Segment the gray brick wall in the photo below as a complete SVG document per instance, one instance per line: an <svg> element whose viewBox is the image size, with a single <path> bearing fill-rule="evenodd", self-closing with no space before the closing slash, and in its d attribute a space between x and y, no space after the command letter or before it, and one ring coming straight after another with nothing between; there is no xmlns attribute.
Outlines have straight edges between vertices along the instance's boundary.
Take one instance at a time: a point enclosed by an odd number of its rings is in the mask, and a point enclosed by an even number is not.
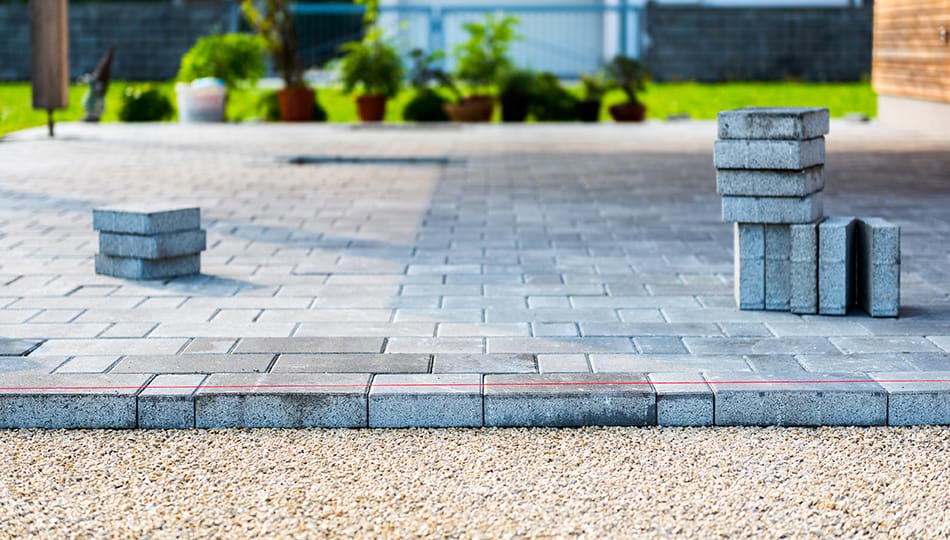
<svg viewBox="0 0 950 540"><path fill-rule="evenodd" d="M865 2L865 6L849 8L730 8L660 5L651 2L647 7L647 30L651 41L645 60L657 81L691 80L708 82L738 80L775 80L798 79L813 81L855 81L869 76L871 68L872 20L872 2Z"/></svg>
<svg viewBox="0 0 950 540"><path fill-rule="evenodd" d="M227 29L232 7L231 2L217 2L195 4L145 3L72 4L69 8L70 18L70 75L73 80L93 69L101 56L109 46L116 45L116 52L113 65L113 78L132 80L156 80L173 78L177 72L181 56L202 35ZM26 80L30 78L29 55L29 23L27 4L0 4L0 80Z"/></svg>

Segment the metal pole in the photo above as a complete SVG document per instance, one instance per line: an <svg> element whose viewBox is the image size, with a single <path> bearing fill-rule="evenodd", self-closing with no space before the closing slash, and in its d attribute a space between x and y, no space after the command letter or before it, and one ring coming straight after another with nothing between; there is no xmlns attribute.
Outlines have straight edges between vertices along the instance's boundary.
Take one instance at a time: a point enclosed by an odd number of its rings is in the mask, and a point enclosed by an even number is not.
<svg viewBox="0 0 950 540"><path fill-rule="evenodd" d="M619 29L620 51L622 55L629 56L628 31L628 0L620 0L619 5Z"/></svg>

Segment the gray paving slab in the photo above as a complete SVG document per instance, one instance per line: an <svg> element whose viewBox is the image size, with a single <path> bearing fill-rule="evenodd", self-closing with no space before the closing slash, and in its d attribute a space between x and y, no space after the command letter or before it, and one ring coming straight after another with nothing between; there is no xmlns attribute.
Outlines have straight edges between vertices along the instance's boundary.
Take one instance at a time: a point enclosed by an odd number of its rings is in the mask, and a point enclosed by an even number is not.
<svg viewBox="0 0 950 540"><path fill-rule="evenodd" d="M18 339L0 338L0 356L25 356L42 344L42 340Z"/></svg>
<svg viewBox="0 0 950 540"><path fill-rule="evenodd" d="M898 317L900 301L900 227L882 218L860 218L856 221L854 231L856 275L856 301L871 317Z"/></svg>
<svg viewBox="0 0 950 540"><path fill-rule="evenodd" d="M139 428L162 429L189 429L195 427L195 417L194 394L208 376L201 374L168 374L157 376L151 380L147 387L139 393L137 404L137 424Z"/></svg>
<svg viewBox="0 0 950 540"><path fill-rule="evenodd" d="M594 374L486 375L484 381L485 426L569 426L592 425L651 425L656 423L656 409L655 394L644 374L624 373Z"/></svg>
<svg viewBox="0 0 950 540"><path fill-rule="evenodd" d="M16 356L0 356L0 373L21 373L25 372L42 373L51 373L67 361L67 357L45 356L32 357Z"/></svg>
<svg viewBox="0 0 950 540"><path fill-rule="evenodd" d="M384 340L380 338L365 338L353 337L331 338L304 338L300 337L280 338L246 338L240 340L233 352L239 354L252 353L382 353Z"/></svg>
<svg viewBox="0 0 950 540"><path fill-rule="evenodd" d="M95 273L112 277L136 280L152 280L192 275L200 273L200 255L195 254L159 259L145 259L125 257L116 257L99 253L95 255Z"/></svg>
<svg viewBox="0 0 950 540"><path fill-rule="evenodd" d="M590 354L589 359L594 372L658 372L720 370L738 371L749 370L749 367L740 354L718 355L707 354L699 355L690 354L678 355L613 354Z"/></svg>
<svg viewBox="0 0 950 540"><path fill-rule="evenodd" d="M717 193L721 195L735 196L782 197L802 197L824 189L823 165L817 165L803 170L787 170L727 169L717 169L716 174Z"/></svg>
<svg viewBox="0 0 950 540"><path fill-rule="evenodd" d="M782 224L811 223L822 217L824 206L823 191L818 191L803 197L765 197L725 196L721 197L722 220L728 222Z"/></svg>
<svg viewBox="0 0 950 540"><path fill-rule="evenodd" d="M813 314L818 312L818 222L808 224L794 224L789 226L790 260L789 289L789 308L793 313L806 314Z"/></svg>
<svg viewBox="0 0 950 540"><path fill-rule="evenodd" d="M715 425L771 425L794 426L845 425L885 425L887 421L887 394L883 388L866 375L857 373L802 373L796 372L780 373L706 372L705 377L715 396Z"/></svg>
<svg viewBox="0 0 950 540"><path fill-rule="evenodd" d="M98 231L144 235L149 235L197 229L200 227L200 207L180 207L164 203L155 203L141 202L95 208L93 212L93 228Z"/></svg>
<svg viewBox="0 0 950 540"><path fill-rule="evenodd" d="M888 392L888 424L893 426L950 424L950 371L935 371L923 372L913 371L899 372L890 371L886 372L870 372L870 376Z"/></svg>
<svg viewBox="0 0 950 540"><path fill-rule="evenodd" d="M734 293L737 305L744 310L761 310L765 308L765 224L735 223L733 228L734 232Z"/></svg>
<svg viewBox="0 0 950 540"><path fill-rule="evenodd" d="M326 427L367 427L367 395L369 384L369 374L234 374L218 373L210 376L195 395L195 421L198 428L234 427L249 428L261 427L282 428Z"/></svg>
<svg viewBox="0 0 950 540"><path fill-rule="evenodd" d="M661 426L703 426L714 425L714 401L712 392L702 375L698 372L671 372L649 373L648 378L656 391L656 404L657 424Z"/></svg>
<svg viewBox="0 0 950 540"><path fill-rule="evenodd" d="M426 373L430 371L430 359L431 355L414 353L389 353L385 354L357 353L325 353L321 354L280 354L270 371L274 373Z"/></svg>
<svg viewBox="0 0 950 540"><path fill-rule="evenodd" d="M539 354L537 358L538 371L541 373L557 373L590 372L590 368L585 354Z"/></svg>
<svg viewBox="0 0 950 540"><path fill-rule="evenodd" d="M723 111L718 114L718 136L722 139L788 139L792 140L811 139L829 133L829 110L824 108L747 107L733 110Z"/></svg>
<svg viewBox="0 0 950 540"><path fill-rule="evenodd" d="M117 257L126 257L144 259L162 259L200 253L206 249L206 231L198 229L178 232L150 235L142 235L111 233L103 232L99 234L99 252L106 255Z"/></svg>
<svg viewBox="0 0 950 540"><path fill-rule="evenodd" d="M720 140L714 143L714 163L717 169L753 169L776 170L800 170L823 164L825 160L825 142L823 136L805 140Z"/></svg>
<svg viewBox="0 0 950 540"><path fill-rule="evenodd" d="M829 217L819 224L818 284L819 288L818 302L819 312L823 315L841 315L846 314L854 299L854 251L853 234L855 220L851 217Z"/></svg>
<svg viewBox="0 0 950 540"><path fill-rule="evenodd" d="M483 422L482 374L427 374L397 375L385 374L375 376L369 392L368 417L370 427L481 427Z"/></svg>
<svg viewBox="0 0 950 540"><path fill-rule="evenodd" d="M128 355L121 359L111 368L110 373L245 373L261 373L266 371L273 361L274 354L209 354L193 355Z"/></svg>
<svg viewBox="0 0 950 540"><path fill-rule="evenodd" d="M785 311L790 309L790 291L791 269L790 265L791 247L790 229L788 225L772 224L765 226L765 310Z"/></svg>
<svg viewBox="0 0 950 540"><path fill-rule="evenodd" d="M432 367L432 373L479 373L483 374L494 373L538 373L538 365L534 354L527 353L499 354L462 354L440 353L434 356Z"/></svg>
<svg viewBox="0 0 950 540"><path fill-rule="evenodd" d="M47 375L32 373L0 373L0 428L42 428L51 429L74 428L136 428L136 396L149 380L150 375Z"/></svg>

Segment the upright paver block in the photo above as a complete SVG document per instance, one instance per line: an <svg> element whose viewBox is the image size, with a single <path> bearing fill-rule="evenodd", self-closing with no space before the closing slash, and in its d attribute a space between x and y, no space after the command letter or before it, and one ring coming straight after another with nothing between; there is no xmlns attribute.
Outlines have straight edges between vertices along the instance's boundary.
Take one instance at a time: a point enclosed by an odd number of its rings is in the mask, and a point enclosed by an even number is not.
<svg viewBox="0 0 950 540"><path fill-rule="evenodd" d="M855 248L857 275L856 301L871 317L898 317L900 298L900 231L898 226L880 218L858 218L855 227Z"/></svg>
<svg viewBox="0 0 950 540"><path fill-rule="evenodd" d="M765 225L765 310L789 311L790 299L790 230L788 225Z"/></svg>
<svg viewBox="0 0 950 540"><path fill-rule="evenodd" d="M760 224L753 224L735 223L734 228L734 287L736 302L741 310L761 310L765 308L765 226Z"/></svg>
<svg viewBox="0 0 950 540"><path fill-rule="evenodd" d="M950 372L880 372L868 374L888 392L888 424L894 426L921 425L950 425Z"/></svg>
<svg viewBox="0 0 950 540"><path fill-rule="evenodd" d="M173 429L189 429L195 427L195 413L194 396L198 388L207 376L191 374L165 374L156 376L138 396L138 428Z"/></svg>
<svg viewBox="0 0 950 540"><path fill-rule="evenodd" d="M375 375L370 391L368 409L369 427L480 427L483 423L483 412L481 374L441 374Z"/></svg>
<svg viewBox="0 0 950 540"><path fill-rule="evenodd" d="M96 231L141 235L152 235L197 229L200 227L200 209L196 207L176 208L165 205L137 204L129 204L93 209L93 227Z"/></svg>
<svg viewBox="0 0 950 540"><path fill-rule="evenodd" d="M662 373L651 373L647 376L655 388L657 404L657 424L661 426L699 426L714 425L714 405L713 394L702 375L697 372L664 372Z"/></svg>
<svg viewBox="0 0 950 540"><path fill-rule="evenodd" d="M790 278L789 282L790 304L790 312L802 314L814 314L818 312L818 222L809 224L794 224L789 226L790 234Z"/></svg>
<svg viewBox="0 0 950 540"><path fill-rule="evenodd" d="M798 140L812 139L827 134L829 130L829 110L825 108L748 107L735 110L723 111L718 114L718 135L720 139L765 139Z"/></svg>
<svg viewBox="0 0 950 540"><path fill-rule="evenodd" d="M844 315L853 302L854 294L854 249L853 237L855 222L853 217L829 217L818 226L819 249L818 258L819 313L827 315Z"/></svg>
<svg viewBox="0 0 950 540"><path fill-rule="evenodd" d="M654 425L656 421L656 396L644 373L591 373L587 374L537 374L485 375L484 412L486 426L573 426L596 425Z"/></svg>

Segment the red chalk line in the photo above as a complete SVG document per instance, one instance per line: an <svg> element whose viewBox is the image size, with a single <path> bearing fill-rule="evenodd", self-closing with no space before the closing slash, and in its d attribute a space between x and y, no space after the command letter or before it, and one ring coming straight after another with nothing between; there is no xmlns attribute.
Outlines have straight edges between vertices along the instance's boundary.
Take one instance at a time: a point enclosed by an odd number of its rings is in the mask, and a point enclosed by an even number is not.
<svg viewBox="0 0 950 540"><path fill-rule="evenodd" d="M633 386L708 385L786 385L809 384L863 384L872 383L919 384L950 383L950 379L882 379L878 380L860 379L838 379L800 380L788 379L786 380L742 380L709 382L705 381L538 381L495 383L383 383L370 385L376 388L452 388L475 387L523 387L546 386ZM209 389L230 390L253 389L296 389L319 388L361 388L369 385L360 383L325 384L283 384L209 385L111 385L59 386L1 387L0 392L25 391L41 392L46 391L119 390L139 390L143 389L168 390L188 390Z"/></svg>

